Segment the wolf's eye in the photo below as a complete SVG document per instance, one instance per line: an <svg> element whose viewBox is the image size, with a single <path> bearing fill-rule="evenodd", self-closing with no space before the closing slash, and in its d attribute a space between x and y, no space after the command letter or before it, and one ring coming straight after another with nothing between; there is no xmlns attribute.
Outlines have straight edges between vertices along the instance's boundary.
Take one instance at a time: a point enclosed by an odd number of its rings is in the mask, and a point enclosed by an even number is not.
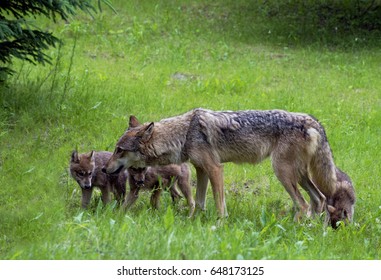
<svg viewBox="0 0 381 280"><path fill-rule="evenodd" d="M76 173L78 174L78 175L82 177L86 175L85 174L83 171L80 171Z"/></svg>
<svg viewBox="0 0 381 280"><path fill-rule="evenodd" d="M92 174L91 170L89 173L88 171L88 176L91 176Z"/></svg>

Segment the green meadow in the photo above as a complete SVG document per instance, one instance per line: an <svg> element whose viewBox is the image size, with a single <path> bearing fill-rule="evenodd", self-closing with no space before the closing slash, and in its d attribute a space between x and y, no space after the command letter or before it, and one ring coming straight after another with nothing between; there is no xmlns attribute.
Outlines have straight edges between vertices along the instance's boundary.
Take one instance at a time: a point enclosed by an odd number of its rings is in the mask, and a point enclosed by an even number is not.
<svg viewBox="0 0 381 280"><path fill-rule="evenodd" d="M114 0L112 4L117 14L106 6L92 17L80 12L68 22L59 21L55 23L39 18L34 23L52 32L63 41L62 45L47 51L52 58L52 65L34 65L15 60L13 66L16 73L0 86L0 259L197 259L313 259L381 259L381 190L380 186L381 130L381 33L377 30L347 25L327 12L326 21L319 21L311 15L315 11L303 5L286 6L293 1L130 1ZM184 199L174 206L168 192L162 193L160 210L150 209L149 193L144 193L130 211L122 212L115 203L103 206L98 191L94 195L89 209L83 211L80 206L81 189L68 173L71 151L113 150L115 144L126 128L129 116L134 114L143 123L181 114L199 106L215 110L281 109L312 114L324 125L337 165L350 176L355 186L357 199L353 223L335 230L324 226L324 217L307 218L298 223L294 222L292 201L273 173L269 159L256 166L225 164L224 177L227 206L229 217L219 222L212 194L209 186L206 211L197 211L192 219L187 218L188 210ZM192 168L192 184L195 185L195 172Z"/></svg>

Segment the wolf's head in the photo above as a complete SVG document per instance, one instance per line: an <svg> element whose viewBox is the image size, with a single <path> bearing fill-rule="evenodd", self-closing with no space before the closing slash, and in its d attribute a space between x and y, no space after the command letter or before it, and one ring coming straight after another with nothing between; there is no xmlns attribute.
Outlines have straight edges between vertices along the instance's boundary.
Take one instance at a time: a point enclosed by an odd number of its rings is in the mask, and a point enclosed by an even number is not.
<svg viewBox="0 0 381 280"><path fill-rule="evenodd" d="M94 151L89 152L91 153L80 154L79 155L77 151L73 151L71 156L70 167L70 171L71 175L83 189L90 189L92 186L92 178L94 174L95 164Z"/></svg>
<svg viewBox="0 0 381 280"><path fill-rule="evenodd" d="M345 223L352 222L353 218L354 210L354 204L355 202L348 189L344 188L339 188L336 192L332 200L332 205L328 204L327 208L329 213L330 221L332 228L336 229L339 225L338 222L342 221Z"/></svg>
<svg viewBox="0 0 381 280"><path fill-rule="evenodd" d="M353 190L350 188L340 187L336 191L331 200L327 206L329 214L331 226L335 229L339 226L339 222L343 221L345 223L352 222L354 213L354 209L355 199Z"/></svg>
<svg viewBox="0 0 381 280"><path fill-rule="evenodd" d="M341 221L345 223L352 222L354 213L354 206L356 199L353 184L349 176L344 172L337 167L336 166L337 187L335 192L328 202L327 208L329 215L331 225L334 229L338 227Z"/></svg>
<svg viewBox="0 0 381 280"><path fill-rule="evenodd" d="M141 125L135 116L131 116L129 122L129 127L125 133L121 137L117 142L116 147L112 156L103 169L107 173L115 173L119 172L122 168L137 167L146 167L145 156L143 152L142 153L142 148L147 145L153 133L154 123L145 124Z"/></svg>

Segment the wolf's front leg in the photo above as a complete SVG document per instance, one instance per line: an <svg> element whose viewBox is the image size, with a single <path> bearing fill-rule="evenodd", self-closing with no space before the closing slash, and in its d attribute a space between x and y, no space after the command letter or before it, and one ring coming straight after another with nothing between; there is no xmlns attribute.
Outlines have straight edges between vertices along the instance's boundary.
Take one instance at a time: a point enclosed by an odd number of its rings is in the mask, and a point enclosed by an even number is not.
<svg viewBox="0 0 381 280"><path fill-rule="evenodd" d="M311 210L311 215L320 214L324 211L326 203L326 197L320 191L316 185L311 181L307 175L303 176L302 176L299 182L299 183L302 187L308 194L310 198L311 202L311 207L310 212Z"/></svg>
<svg viewBox="0 0 381 280"><path fill-rule="evenodd" d="M224 193L223 172L223 166L219 164L220 165L208 166L208 167L207 171L206 171L211 182L212 189L215 202L219 217L222 218L229 216L228 215L225 200Z"/></svg>
<svg viewBox="0 0 381 280"><path fill-rule="evenodd" d="M197 180L196 197L196 205L201 208L199 209L205 210L206 208L206 196L208 180L208 176L204 169L197 167L195 167L196 171Z"/></svg>

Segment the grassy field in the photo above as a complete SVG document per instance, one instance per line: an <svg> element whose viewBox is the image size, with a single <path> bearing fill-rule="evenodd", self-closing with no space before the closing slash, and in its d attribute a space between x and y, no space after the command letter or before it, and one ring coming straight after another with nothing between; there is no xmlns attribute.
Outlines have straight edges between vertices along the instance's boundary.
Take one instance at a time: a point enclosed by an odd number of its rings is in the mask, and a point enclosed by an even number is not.
<svg viewBox="0 0 381 280"><path fill-rule="evenodd" d="M93 19L85 15L79 15L68 24L61 22L54 24L39 19L38 23L64 40L62 47L48 51L55 61L44 67L15 61L14 67L18 72L0 90L0 259L379 259L381 255L381 190L379 186L381 149L381 54L379 50L379 33L354 30L340 32L318 29L308 23L298 26L298 19L281 15L269 16L277 7L254 1L118 1L112 2L118 14L106 8ZM325 126L337 165L348 173L355 184L357 199L354 223L336 230L324 227L323 220L318 218L294 223L291 199L275 177L268 160L257 166L225 164L225 188L229 218L218 225L215 206L209 189L206 212L197 212L193 219L188 219L185 201L173 206L168 193L163 194L159 211L150 210L148 194L143 195L129 212L123 213L113 204L103 207L98 194L93 198L89 211L80 209L80 188L67 172L71 151L111 150L126 127L129 115L134 114L142 121L157 121L163 118L180 114L197 107L219 110L276 109L311 113Z"/></svg>

